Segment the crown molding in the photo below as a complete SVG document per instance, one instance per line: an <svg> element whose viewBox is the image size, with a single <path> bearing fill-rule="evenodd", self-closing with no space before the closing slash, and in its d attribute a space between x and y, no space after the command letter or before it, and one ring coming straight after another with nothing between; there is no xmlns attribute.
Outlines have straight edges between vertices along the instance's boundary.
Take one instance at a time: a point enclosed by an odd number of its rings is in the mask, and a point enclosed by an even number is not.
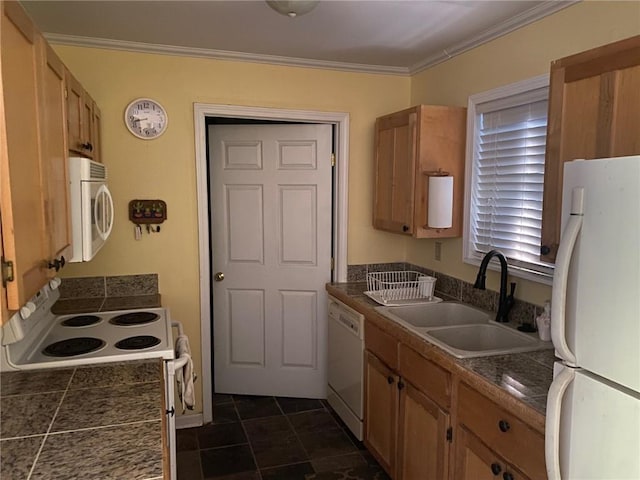
<svg viewBox="0 0 640 480"><path fill-rule="evenodd" d="M490 28L473 37L444 49L441 53L428 57L410 67L402 67L361 64L248 53L231 51L157 44L49 33L43 35L51 44L99 48L140 53L158 54L266 64L374 74L411 76L497 38L559 11L581 1L582 0L548 0L543 3Z"/></svg>
<svg viewBox="0 0 640 480"><path fill-rule="evenodd" d="M536 6L486 30L477 35L466 40L455 44L445 49L440 53L426 58L422 61L415 64L408 68L411 76L438 64L446 61L454 57L534 22L570 6L580 2L582 0L548 0Z"/></svg>
<svg viewBox="0 0 640 480"><path fill-rule="evenodd" d="M45 38L52 44L109 49L141 53L159 54L246 62L298 67L313 68L364 73L383 74L405 76L409 76L409 68L403 67L383 66L319 60L247 53L191 47L187 47L116 40L60 34L44 33Z"/></svg>

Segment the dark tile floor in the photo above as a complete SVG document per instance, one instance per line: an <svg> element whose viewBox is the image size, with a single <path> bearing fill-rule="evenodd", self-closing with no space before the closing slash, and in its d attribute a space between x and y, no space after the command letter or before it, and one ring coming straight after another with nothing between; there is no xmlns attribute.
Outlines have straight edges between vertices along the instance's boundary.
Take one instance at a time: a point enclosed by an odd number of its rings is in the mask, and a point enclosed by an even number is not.
<svg viewBox="0 0 640 480"><path fill-rule="evenodd" d="M205 479L244 480L385 480L389 478L360 442L359 443L324 400L234 395L214 395L214 423L203 427L177 430L177 460L178 480L201 480Z"/></svg>

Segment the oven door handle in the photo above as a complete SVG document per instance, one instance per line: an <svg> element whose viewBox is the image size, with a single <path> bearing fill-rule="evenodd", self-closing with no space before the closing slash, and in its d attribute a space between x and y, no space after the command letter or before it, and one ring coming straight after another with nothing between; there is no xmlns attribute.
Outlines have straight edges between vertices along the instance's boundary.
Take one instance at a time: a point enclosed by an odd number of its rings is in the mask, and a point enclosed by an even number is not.
<svg viewBox="0 0 640 480"><path fill-rule="evenodd" d="M191 358L191 355L188 353L184 353L178 357L174 362L175 372L183 368ZM178 330L178 335L184 335L184 329L182 323L178 321L172 321L171 325Z"/></svg>

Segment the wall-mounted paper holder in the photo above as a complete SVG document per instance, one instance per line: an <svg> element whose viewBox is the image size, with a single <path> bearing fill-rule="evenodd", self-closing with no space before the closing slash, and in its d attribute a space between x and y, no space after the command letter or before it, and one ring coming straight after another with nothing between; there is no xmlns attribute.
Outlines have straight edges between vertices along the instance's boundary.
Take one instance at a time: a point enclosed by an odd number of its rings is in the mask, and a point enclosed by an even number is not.
<svg viewBox="0 0 640 480"><path fill-rule="evenodd" d="M422 172L427 178L427 223L424 228L437 230L451 228L453 223L453 184L454 178L449 173L440 168L436 171Z"/></svg>

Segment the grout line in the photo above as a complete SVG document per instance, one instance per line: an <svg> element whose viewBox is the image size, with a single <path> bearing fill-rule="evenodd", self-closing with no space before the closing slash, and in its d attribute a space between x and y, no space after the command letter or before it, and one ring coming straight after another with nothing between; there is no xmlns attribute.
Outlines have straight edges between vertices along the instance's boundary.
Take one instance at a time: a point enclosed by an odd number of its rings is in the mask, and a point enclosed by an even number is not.
<svg viewBox="0 0 640 480"><path fill-rule="evenodd" d="M233 395L231 395L232 405L233 405L239 420L240 425L245 435L255 466L258 477L258 480L262 480L262 476L260 468L257 461L253 447L251 441L244 424L244 420L241 417L237 408L235 399ZM276 400L277 407L280 408L280 407Z"/></svg>
<svg viewBox="0 0 640 480"><path fill-rule="evenodd" d="M62 395L58 405L55 411L48 428L45 434L39 449L35 456L33 463L29 472L27 476L27 480L30 480L38 461L42 451L43 450L47 440L63 402L69 389L77 368L74 368L73 372L68 381L67 386Z"/></svg>
<svg viewBox="0 0 640 480"><path fill-rule="evenodd" d="M48 436L64 434L86 431L95 430L99 430L109 428L126 426L131 425L138 425L148 423L162 422L160 417L155 419L143 420L131 422L127 422L111 424L107 425L101 425L89 427L80 428L69 430L65 430L53 432L48 433Z"/></svg>

